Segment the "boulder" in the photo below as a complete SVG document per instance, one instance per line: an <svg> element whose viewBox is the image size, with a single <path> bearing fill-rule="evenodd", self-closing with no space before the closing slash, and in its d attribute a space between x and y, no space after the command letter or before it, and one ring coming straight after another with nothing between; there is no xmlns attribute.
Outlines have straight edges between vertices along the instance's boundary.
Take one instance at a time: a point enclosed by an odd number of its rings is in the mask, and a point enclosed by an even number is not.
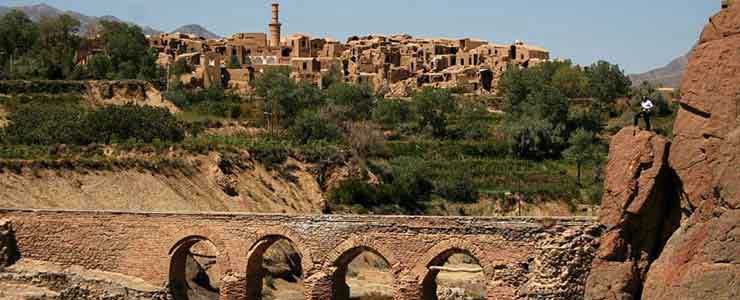
<svg viewBox="0 0 740 300"><path fill-rule="evenodd" d="M605 191L599 217L600 223L606 227L597 252L592 264L591 272L586 283L585 299L598 300L608 300L639 299L642 291L642 283L652 262L656 259L667 239L678 226L680 221L679 199L675 191L675 175L668 165L668 154L670 143L664 138L652 132L640 130L636 127L626 127L612 138L606 172Z"/></svg>
<svg viewBox="0 0 740 300"><path fill-rule="evenodd" d="M682 94L681 107L674 127L675 139L670 155L670 162L680 178L683 189L682 209L690 216L672 236L648 273L642 299L740 299L740 213L738 209L740 202L740 6L732 5L711 18L703 32L698 45L690 56L688 68L681 87Z"/></svg>

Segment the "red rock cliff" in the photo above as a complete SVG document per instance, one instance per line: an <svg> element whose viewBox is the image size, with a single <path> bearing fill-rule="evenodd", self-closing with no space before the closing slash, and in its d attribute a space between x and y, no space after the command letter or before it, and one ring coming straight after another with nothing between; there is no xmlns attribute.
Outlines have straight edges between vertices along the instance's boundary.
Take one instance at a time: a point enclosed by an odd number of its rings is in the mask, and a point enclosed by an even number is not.
<svg viewBox="0 0 740 300"><path fill-rule="evenodd" d="M670 153L670 163L681 178L684 195L681 207L691 215L673 235L657 261L651 266L644 288L643 299L740 299L740 210L740 95L740 5L733 5L711 18L701 35L700 42L690 57L689 66L681 87L683 99L674 130L676 137Z"/></svg>
<svg viewBox="0 0 740 300"><path fill-rule="evenodd" d="M733 5L712 17L702 33L699 43L690 56L688 69L681 86L682 98L674 129L675 137L671 146L650 133L627 127L612 139L605 192L600 222L607 227L589 277L585 293L586 299L642 299L657 300L680 299L740 299L740 202L740 5ZM660 159L662 150L670 148L667 161Z"/></svg>

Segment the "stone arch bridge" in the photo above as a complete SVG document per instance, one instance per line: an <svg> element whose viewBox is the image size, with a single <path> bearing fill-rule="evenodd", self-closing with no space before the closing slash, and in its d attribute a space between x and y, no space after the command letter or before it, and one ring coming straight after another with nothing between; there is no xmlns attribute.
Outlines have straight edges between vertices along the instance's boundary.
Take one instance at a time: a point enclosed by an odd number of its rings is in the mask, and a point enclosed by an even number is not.
<svg viewBox="0 0 740 300"><path fill-rule="evenodd" d="M429 294L428 280L436 275L437 266L453 254L464 253L474 257L482 267L487 281L487 299L579 299L601 229L592 218L550 218L508 217L504 218L320 215L147 213L95 211L0 210L0 219L10 219L13 225L19 250L24 258L78 266L137 277L155 286L166 288L179 248L188 247L201 240L210 240L215 247L222 272L220 299L232 300L253 299L257 288L253 283L262 279L253 272L258 272L262 253L277 239L288 239L299 253L304 274L305 299L336 299L341 287L336 278L354 256L363 251L370 251L382 257L389 263L394 280L392 293L397 300L425 300L437 297Z"/></svg>

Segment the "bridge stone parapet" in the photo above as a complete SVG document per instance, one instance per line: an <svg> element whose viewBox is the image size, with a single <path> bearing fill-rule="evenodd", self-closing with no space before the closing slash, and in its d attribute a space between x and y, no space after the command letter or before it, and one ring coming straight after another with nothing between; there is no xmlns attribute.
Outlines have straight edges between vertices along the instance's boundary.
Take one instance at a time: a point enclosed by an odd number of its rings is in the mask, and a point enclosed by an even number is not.
<svg viewBox="0 0 740 300"><path fill-rule="evenodd" d="M201 240L208 240L215 246L222 276L220 289L221 299L257 299L262 280L261 268L262 256L270 245L280 239L288 240L300 255L306 299L341 299L347 288L342 279L348 263L362 251L371 251L388 261L394 280L394 294L396 300L412 300L431 299L438 267L452 254L466 253L478 261L488 282L487 299L562 299L563 295L581 295L586 274L569 274L576 270L588 270L601 230L595 219L584 217L562 218L508 217L438 217L327 215L230 214L46 210L0 210L0 219L9 219L13 225L18 248L23 258L46 261L68 266L78 266L137 277L153 285L166 288L171 281L178 249ZM561 255L552 251L562 251L562 257L579 257L554 264L540 261ZM548 265L548 270L540 272L539 265Z"/></svg>

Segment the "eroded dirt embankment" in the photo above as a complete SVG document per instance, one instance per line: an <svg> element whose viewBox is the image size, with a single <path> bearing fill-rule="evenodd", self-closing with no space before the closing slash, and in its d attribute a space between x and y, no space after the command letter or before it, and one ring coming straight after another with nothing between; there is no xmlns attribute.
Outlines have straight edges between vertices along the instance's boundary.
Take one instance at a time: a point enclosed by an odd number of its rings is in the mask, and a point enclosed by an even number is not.
<svg viewBox="0 0 740 300"><path fill-rule="evenodd" d="M110 170L71 169L37 166L28 166L13 170L6 168L0 172L0 207L13 208L47 208L158 211L194 211L300 213L320 213L325 202L321 187L310 170L310 165L289 159L278 168L268 170L262 164L246 159L238 166L225 167L218 152L187 158L188 171L163 166L159 171L139 168L117 168Z"/></svg>
<svg viewBox="0 0 740 300"><path fill-rule="evenodd" d="M165 99L160 91L151 83L139 80L88 81L62 81L42 80L32 81L13 80L9 81L0 81L0 96L12 97L17 96L69 96L78 97L85 101L88 106L99 107L109 105L121 105L129 103L164 108L174 113L179 112L179 108L171 102ZM0 111L0 122L2 122L2 111Z"/></svg>

